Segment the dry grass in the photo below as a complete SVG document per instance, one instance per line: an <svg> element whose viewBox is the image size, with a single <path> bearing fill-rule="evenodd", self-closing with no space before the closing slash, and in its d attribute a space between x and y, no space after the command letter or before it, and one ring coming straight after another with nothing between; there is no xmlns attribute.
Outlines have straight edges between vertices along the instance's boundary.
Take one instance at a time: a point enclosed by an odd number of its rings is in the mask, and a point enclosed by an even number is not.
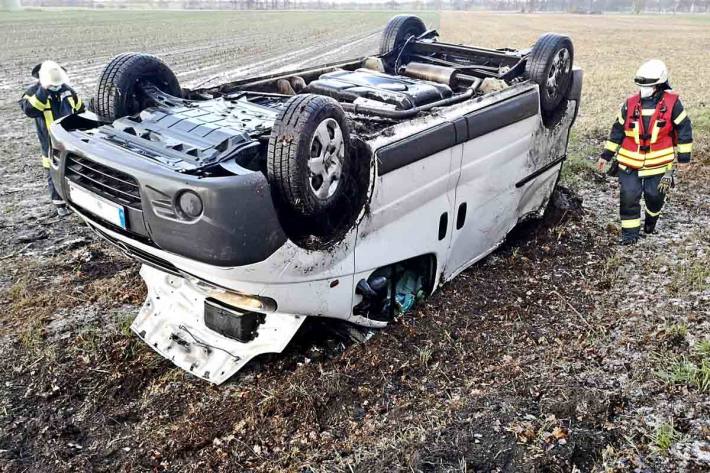
<svg viewBox="0 0 710 473"><path fill-rule="evenodd" d="M107 469L240 470L388 471L393 469L492 470L498 466L521 471L544 470L565 471L579 461L581 471L592 471L591 464L601 460L605 467L629 470L652 449L671 452L685 426L661 409L657 418L667 420L639 434L630 408L615 397L648 391L650 397L627 401L650 403L678 392L688 397L706 393L710 340L698 341L693 320L668 325L668 332L683 342L668 347L652 381L664 388L662 395L635 385L608 386L620 376L615 363L648 334L635 330L629 339L612 324L623 322L626 314L608 313L608 332L581 334L576 312L587 315L605 294L594 289L624 283L624 258L607 257L600 228L575 222L536 234L459 277L412 315L366 343L341 352L329 343L292 345L286 353L252 366L230 384L216 389L171 366L128 331L129 318L103 328L99 320L53 347L43 339L44 318L60 309L140 303L145 294L134 267L109 253L87 259L83 251L35 262L14 259L13 287L0 295L10 319L24 320L21 342L31 355L13 353L4 366L40 359L32 351L43 348L43 361L16 375L11 386L1 382L0 396L11 408L12 420L0 429L17 459L12 466L28 470L51 462L64 471L86 470L99 463ZM710 116L704 102L707 63L691 62L710 37L707 19L609 16L485 14L442 13L442 38L494 47L528 45L543 31L569 32L576 40L577 61L586 71L582 112L570 148L577 158L566 172L571 176L585 176L585 157L595 156L622 99L633 90L631 76L649 46L672 67L672 77L696 125L700 153L706 155ZM85 40L82 61L130 48L141 49L159 35L152 52L184 48L189 24L177 36L166 34L179 19L160 25L157 14L143 17L155 30L147 30L137 21L125 39L101 44ZM234 26L222 12L214 28L234 42L214 51L210 64L234 64L250 34L267 23L248 21L256 12ZM272 31L273 53L303 47ZM60 35L44 53L70 52L71 36ZM167 58L187 71L189 58L175 51ZM10 69L23 72L32 57L28 51ZM678 282L707 282L691 269ZM82 452L65 446L76 439L88 440ZM308 21L323 23L323 16L307 11ZM213 27L206 12L192 18ZM548 297L554 288L570 306ZM89 21L91 28L71 30L91 33L101 28ZM18 41L27 37L25 30L13 29ZM50 347L59 361L46 363ZM202 30L204 50L212 32ZM573 419L570 433L562 419ZM278 27L278 14L267 14Z"/></svg>
<svg viewBox="0 0 710 473"><path fill-rule="evenodd" d="M78 250L69 255L50 257L40 260L24 258L14 271L13 284L8 288L0 291L0 300L6 303L3 318L4 328L12 327L20 333L19 339L26 348L33 350L41 340L44 324L47 318L58 310L64 308L73 308L94 303L100 307L112 307L124 304L139 304L145 298L145 288L138 276L137 271L138 266L128 260L124 256L110 252L103 252L100 245L92 245L87 249Z"/></svg>
<svg viewBox="0 0 710 473"><path fill-rule="evenodd" d="M704 59L703 50L707 54L706 44L710 44L710 16L641 16L607 15L594 16L557 14L528 15L463 12L443 12L440 20L442 37L449 41L493 47L524 47L532 44L540 34L550 31L568 34L573 38L575 49L575 63L584 69L582 108L574 130L576 140L591 140L599 144L606 136L621 103L635 88L632 80L639 63L654 56L663 59L670 69L672 85L679 93L695 126L695 156L706 160L710 159L710 111L708 107L707 92L710 88L710 63ZM596 158L600 147L581 146L576 152ZM663 31L663 39L659 40L659 31Z"/></svg>

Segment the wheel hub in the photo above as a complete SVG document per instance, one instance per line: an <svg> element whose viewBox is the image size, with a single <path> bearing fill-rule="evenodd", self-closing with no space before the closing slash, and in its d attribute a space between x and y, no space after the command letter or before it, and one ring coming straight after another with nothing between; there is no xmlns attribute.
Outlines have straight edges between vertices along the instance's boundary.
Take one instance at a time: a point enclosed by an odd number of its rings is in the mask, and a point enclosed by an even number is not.
<svg viewBox="0 0 710 473"><path fill-rule="evenodd" d="M571 63L569 50L566 47L558 51L554 58L549 71L546 86L547 92L549 96L553 96L557 93L558 89L562 84L562 81L564 77L569 71Z"/></svg>
<svg viewBox="0 0 710 473"><path fill-rule="evenodd" d="M345 146L342 131L337 121L332 118L328 118L320 123L316 129L311 142L311 153L308 161L309 181L310 189L314 196L320 200L327 200L335 194L340 184L345 151Z"/></svg>

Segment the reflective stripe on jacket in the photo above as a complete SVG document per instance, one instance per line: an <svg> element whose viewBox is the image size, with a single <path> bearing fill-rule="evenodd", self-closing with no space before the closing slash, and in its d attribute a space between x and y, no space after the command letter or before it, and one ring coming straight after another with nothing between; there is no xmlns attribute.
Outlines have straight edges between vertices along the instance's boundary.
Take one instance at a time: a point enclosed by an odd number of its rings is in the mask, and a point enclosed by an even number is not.
<svg viewBox="0 0 710 473"><path fill-rule="evenodd" d="M42 157L50 157L50 150L49 127L55 120L74 113L82 113L85 109L84 104L73 89L65 85L58 92L51 92L44 89L38 83L28 88L19 102L21 108L26 115L35 119L36 130L40 142ZM43 166L48 168L49 160L43 159Z"/></svg>
<svg viewBox="0 0 710 473"><path fill-rule="evenodd" d="M625 135L617 156L619 163L633 169L651 169L666 168L675 158L674 145L676 141L671 114L678 97L675 93L665 91L654 109L646 109L642 107L640 94L636 94L627 99L627 111L624 128ZM651 116L646 127L644 116Z"/></svg>
<svg viewBox="0 0 710 473"><path fill-rule="evenodd" d="M641 99L639 94L635 94L625 101L613 126L602 157L608 160L618 151L617 158L623 169L627 168L638 169L641 177L662 173L671 168L674 156L681 162L690 162L692 147L692 124L677 95L667 90L659 90L653 96Z"/></svg>

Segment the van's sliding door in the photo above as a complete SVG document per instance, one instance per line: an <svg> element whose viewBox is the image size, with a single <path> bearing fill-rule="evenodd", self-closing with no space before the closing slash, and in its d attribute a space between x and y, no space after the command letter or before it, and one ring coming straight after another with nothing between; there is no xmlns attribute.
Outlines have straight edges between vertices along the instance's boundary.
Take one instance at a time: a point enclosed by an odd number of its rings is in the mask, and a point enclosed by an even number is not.
<svg viewBox="0 0 710 473"><path fill-rule="evenodd" d="M461 151L461 172L455 195L454 226L448 262L444 271L444 279L448 280L477 260L485 256L496 247L517 222L520 192L515 185L527 172L531 139L540 122L538 112L538 94L533 91L503 101L469 115L467 121L469 140L463 143Z"/></svg>

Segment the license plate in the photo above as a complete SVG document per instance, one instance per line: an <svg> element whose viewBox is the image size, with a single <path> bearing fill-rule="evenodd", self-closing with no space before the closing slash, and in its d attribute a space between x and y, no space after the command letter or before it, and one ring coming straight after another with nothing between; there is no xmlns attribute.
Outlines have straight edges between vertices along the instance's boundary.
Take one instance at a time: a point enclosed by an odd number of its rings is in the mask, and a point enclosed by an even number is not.
<svg viewBox="0 0 710 473"><path fill-rule="evenodd" d="M78 206L126 230L126 223L125 210L123 206L114 203L83 188L69 182L70 197L71 201Z"/></svg>

